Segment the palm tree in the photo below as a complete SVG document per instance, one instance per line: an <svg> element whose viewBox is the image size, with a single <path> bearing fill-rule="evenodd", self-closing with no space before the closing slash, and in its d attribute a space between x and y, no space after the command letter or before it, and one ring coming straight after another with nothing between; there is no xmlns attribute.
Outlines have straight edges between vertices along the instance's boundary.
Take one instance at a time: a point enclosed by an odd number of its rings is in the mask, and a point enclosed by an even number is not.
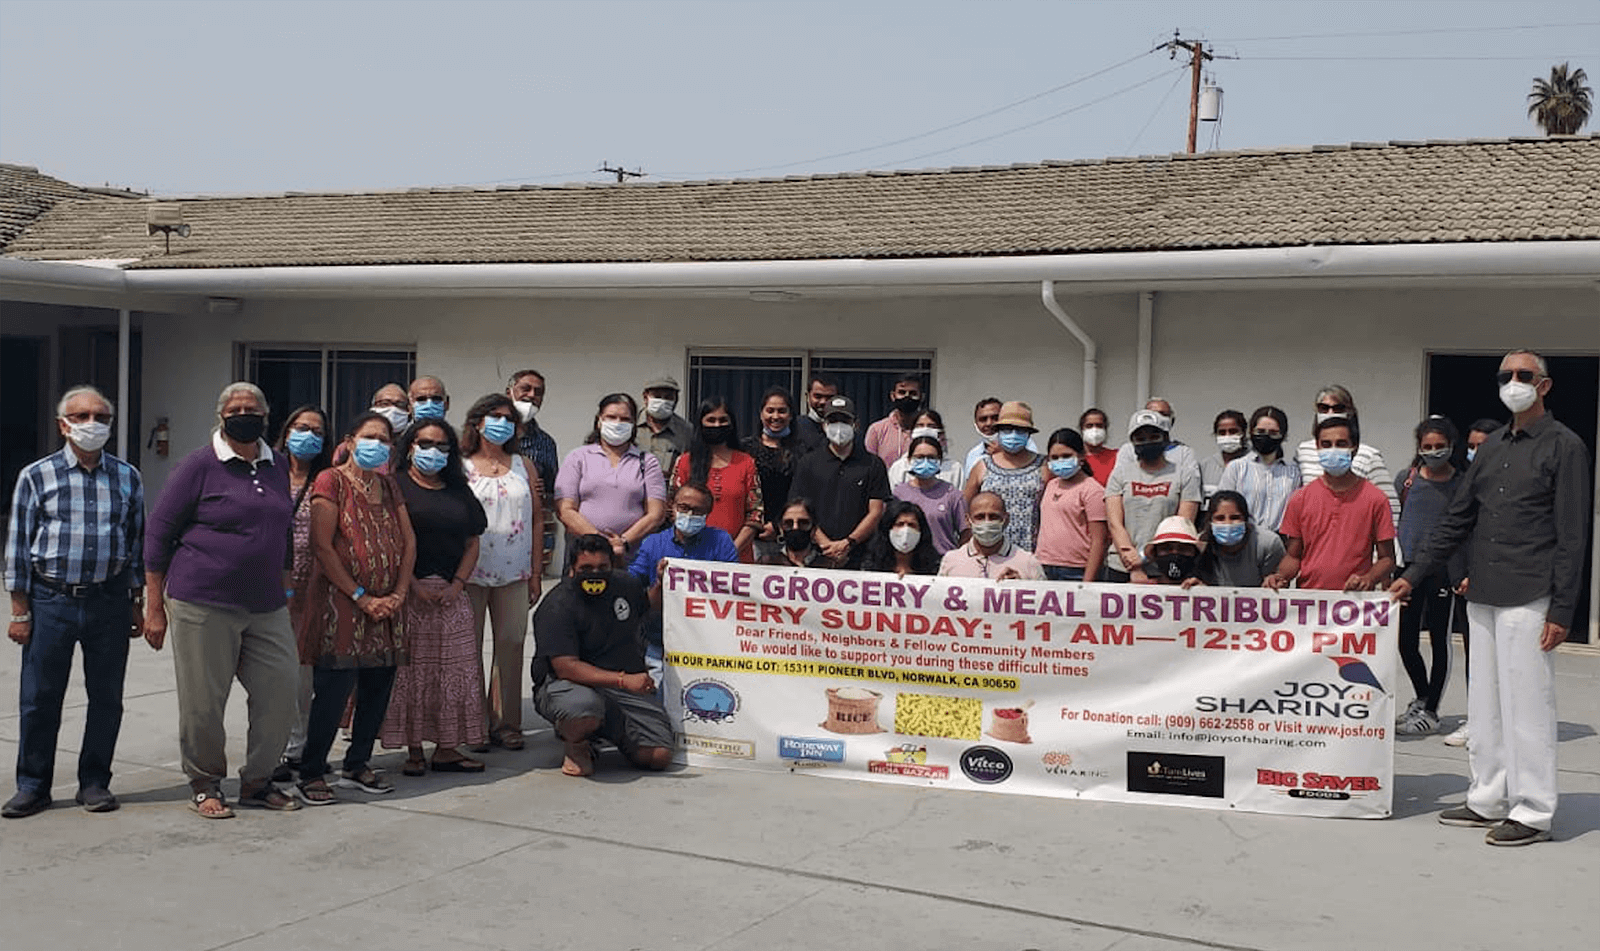
<svg viewBox="0 0 1600 951"><path fill-rule="evenodd" d="M1569 64L1565 63L1551 68L1549 81L1535 77L1532 91L1528 95L1529 102L1528 113L1545 131L1547 135L1574 134L1586 123L1591 113L1591 88L1586 84L1587 74L1581 68L1569 73Z"/></svg>

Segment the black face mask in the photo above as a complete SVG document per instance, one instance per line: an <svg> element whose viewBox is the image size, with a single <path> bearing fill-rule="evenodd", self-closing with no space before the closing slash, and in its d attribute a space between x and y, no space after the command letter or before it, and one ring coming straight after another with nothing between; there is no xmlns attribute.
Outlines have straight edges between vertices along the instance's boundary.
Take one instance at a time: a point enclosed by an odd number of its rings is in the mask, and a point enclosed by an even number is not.
<svg viewBox="0 0 1600 951"><path fill-rule="evenodd" d="M893 401L893 406L897 412L903 415L907 415L915 411L921 407L922 401L920 396L907 396Z"/></svg>
<svg viewBox="0 0 1600 951"><path fill-rule="evenodd" d="M808 528L793 528L783 531L783 543L788 550L795 551L806 550L812 543L812 530Z"/></svg>
<svg viewBox="0 0 1600 951"><path fill-rule="evenodd" d="M222 418L222 429L224 434L234 441L242 443L253 443L260 439L265 430L266 416L259 414L241 414Z"/></svg>
<svg viewBox="0 0 1600 951"><path fill-rule="evenodd" d="M1252 434L1250 438L1251 448L1261 455L1271 455L1277 452L1281 446L1284 439L1280 436L1276 436L1260 434Z"/></svg>
<svg viewBox="0 0 1600 951"><path fill-rule="evenodd" d="M579 589L582 593L590 597L598 597L604 594L608 587L609 579L607 573L591 572L584 572L573 575L577 581Z"/></svg>
<svg viewBox="0 0 1600 951"><path fill-rule="evenodd" d="M1154 556L1147 561L1147 573L1152 573L1169 581L1177 582L1193 575L1196 561L1196 555L1184 553Z"/></svg>
<svg viewBox="0 0 1600 951"><path fill-rule="evenodd" d="M731 435L733 427L729 425L720 425L716 426L702 426L702 436L707 445L718 446L726 444Z"/></svg>
<svg viewBox="0 0 1600 951"><path fill-rule="evenodd" d="M1159 441L1148 443L1134 444L1133 449L1136 456L1139 461L1148 463L1160 460L1164 454L1166 447L1164 442Z"/></svg>

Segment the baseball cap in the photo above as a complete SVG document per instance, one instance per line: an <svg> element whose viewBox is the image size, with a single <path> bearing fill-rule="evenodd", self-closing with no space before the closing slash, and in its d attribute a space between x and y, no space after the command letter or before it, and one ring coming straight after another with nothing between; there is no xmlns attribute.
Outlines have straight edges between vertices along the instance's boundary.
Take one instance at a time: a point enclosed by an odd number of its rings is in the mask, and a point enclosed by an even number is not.
<svg viewBox="0 0 1600 951"><path fill-rule="evenodd" d="M1135 431L1143 427L1154 427L1165 433L1170 432L1171 422L1169 418L1162 414L1152 410L1142 409L1132 414L1128 429L1130 435Z"/></svg>
<svg viewBox="0 0 1600 951"><path fill-rule="evenodd" d="M848 397L840 395L831 398L825 403L820 413L821 417L825 419L836 416L847 416L852 420L856 419L856 410L854 402Z"/></svg>
<svg viewBox="0 0 1600 951"><path fill-rule="evenodd" d="M646 382L643 388L646 391L657 389L668 389L676 391L682 390L677 380L670 376L663 375L652 379Z"/></svg>

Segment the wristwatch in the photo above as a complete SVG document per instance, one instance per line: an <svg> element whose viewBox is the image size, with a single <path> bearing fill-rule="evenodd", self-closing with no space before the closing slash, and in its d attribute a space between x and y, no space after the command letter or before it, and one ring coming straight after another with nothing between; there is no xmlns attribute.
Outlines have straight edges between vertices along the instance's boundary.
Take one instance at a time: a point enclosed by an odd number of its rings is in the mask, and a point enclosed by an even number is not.
<svg viewBox="0 0 1600 951"><path fill-rule="evenodd" d="M29 623L32 619L31 611L20 615L16 614L12 614L10 617L10 623Z"/></svg>

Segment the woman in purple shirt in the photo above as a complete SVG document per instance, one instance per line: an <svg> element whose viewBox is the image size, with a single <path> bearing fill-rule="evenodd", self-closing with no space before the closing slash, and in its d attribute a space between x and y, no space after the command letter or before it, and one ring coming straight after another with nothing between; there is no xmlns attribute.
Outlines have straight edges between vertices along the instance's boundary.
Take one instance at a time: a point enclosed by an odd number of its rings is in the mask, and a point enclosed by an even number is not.
<svg viewBox="0 0 1600 951"><path fill-rule="evenodd" d="M558 473L555 488L557 515L571 538L600 533L609 539L619 563L627 563L643 539L659 528L667 511L664 475L656 458L632 444L636 431L637 407L630 395L616 392L600 399L593 429L584 444L567 456Z"/></svg>
<svg viewBox="0 0 1600 951"><path fill-rule="evenodd" d="M192 452L173 470L146 525L146 638L158 650L171 632L178 699L181 760L192 789L191 808L207 819L232 817L220 785L227 771L223 720L228 693L236 677L248 694L249 720L246 759L240 771L240 803L280 810L298 809L298 803L269 782L297 716L298 654L287 608L291 507L288 463L262 440L269 408L263 392L250 383L237 381L224 389L218 399L219 426L208 444Z"/></svg>

